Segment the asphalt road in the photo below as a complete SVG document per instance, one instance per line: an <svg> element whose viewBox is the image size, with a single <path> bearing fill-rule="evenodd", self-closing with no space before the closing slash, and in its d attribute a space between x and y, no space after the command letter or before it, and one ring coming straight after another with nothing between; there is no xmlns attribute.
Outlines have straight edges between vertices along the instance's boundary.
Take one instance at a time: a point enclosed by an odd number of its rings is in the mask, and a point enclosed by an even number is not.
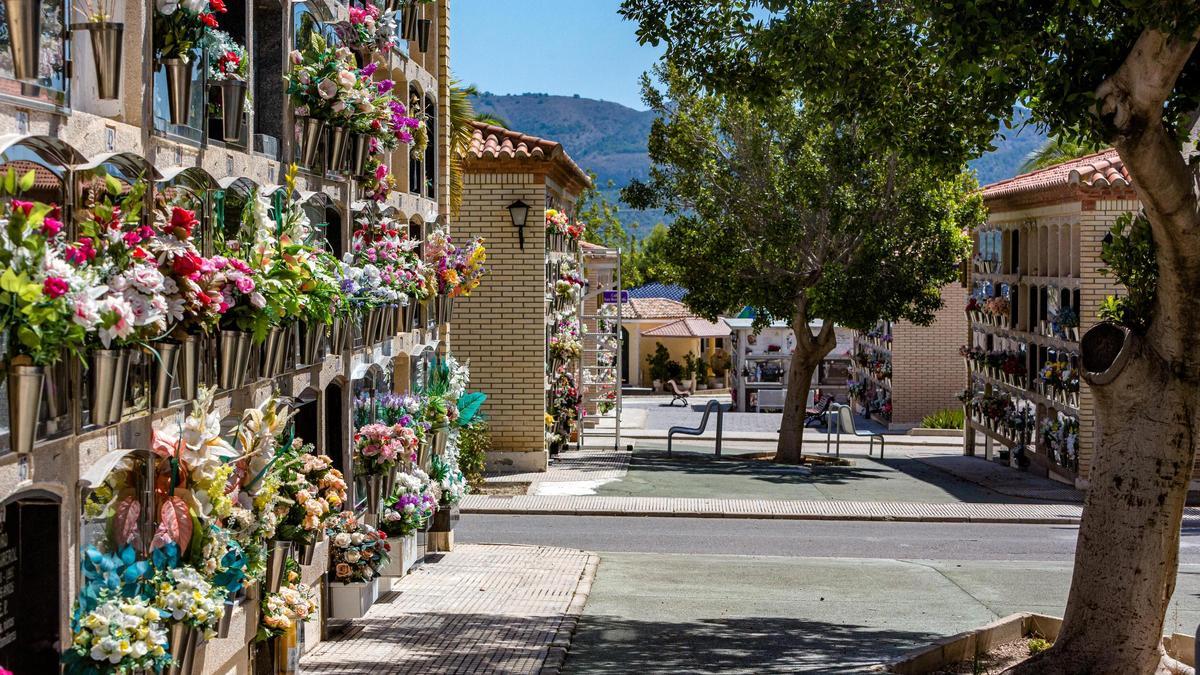
<svg viewBox="0 0 1200 675"><path fill-rule="evenodd" d="M602 552L680 554L720 554L761 556L1020 561L1072 561L1077 530L1074 526L931 523L909 523L732 519L576 516L464 515L456 530L456 539L464 542L553 545ZM1180 563L1200 563L1200 528L1185 528Z"/></svg>

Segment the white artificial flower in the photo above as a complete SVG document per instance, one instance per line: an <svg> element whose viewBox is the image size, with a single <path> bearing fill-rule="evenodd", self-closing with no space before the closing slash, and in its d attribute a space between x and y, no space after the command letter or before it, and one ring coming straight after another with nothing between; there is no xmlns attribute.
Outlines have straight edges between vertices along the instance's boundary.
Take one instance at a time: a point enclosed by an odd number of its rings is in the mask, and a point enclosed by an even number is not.
<svg viewBox="0 0 1200 675"><path fill-rule="evenodd" d="M180 4L177 0L158 0L157 4L157 8L160 13L164 15L171 15L179 8Z"/></svg>

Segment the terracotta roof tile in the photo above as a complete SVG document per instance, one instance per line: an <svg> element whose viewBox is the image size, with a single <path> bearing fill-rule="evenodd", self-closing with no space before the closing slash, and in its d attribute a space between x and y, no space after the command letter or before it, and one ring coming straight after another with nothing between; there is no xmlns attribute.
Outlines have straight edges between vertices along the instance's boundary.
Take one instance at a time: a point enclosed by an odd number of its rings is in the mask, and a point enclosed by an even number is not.
<svg viewBox="0 0 1200 675"><path fill-rule="evenodd" d="M681 302L660 298L631 298L627 304L629 310L627 317L635 319L670 319L691 317L692 313Z"/></svg>
<svg viewBox="0 0 1200 675"><path fill-rule="evenodd" d="M1092 188L1127 188L1132 186L1129 174L1115 149L1108 149L1090 155L986 185L981 188L985 200L998 199L1026 193L1072 186L1080 186Z"/></svg>
<svg viewBox="0 0 1200 675"><path fill-rule="evenodd" d="M560 143L473 120L473 136L468 152L469 157L473 159L532 159L561 162L568 171L572 173L586 185L591 186L590 179L565 151Z"/></svg>
<svg viewBox="0 0 1200 675"><path fill-rule="evenodd" d="M731 331L728 325L724 323L713 323L701 318L690 317L681 319L643 331L641 335L652 337L696 337L700 338L723 337L730 335Z"/></svg>

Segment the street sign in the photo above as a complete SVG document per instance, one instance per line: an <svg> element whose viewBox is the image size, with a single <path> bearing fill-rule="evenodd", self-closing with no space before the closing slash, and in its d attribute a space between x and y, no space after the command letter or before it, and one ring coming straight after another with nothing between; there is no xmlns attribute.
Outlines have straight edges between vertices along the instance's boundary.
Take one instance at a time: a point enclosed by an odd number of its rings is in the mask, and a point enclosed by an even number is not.
<svg viewBox="0 0 1200 675"><path fill-rule="evenodd" d="M608 290L603 292L603 300L604 304L617 304L618 302L623 304L629 302L629 296L628 291L622 291Z"/></svg>

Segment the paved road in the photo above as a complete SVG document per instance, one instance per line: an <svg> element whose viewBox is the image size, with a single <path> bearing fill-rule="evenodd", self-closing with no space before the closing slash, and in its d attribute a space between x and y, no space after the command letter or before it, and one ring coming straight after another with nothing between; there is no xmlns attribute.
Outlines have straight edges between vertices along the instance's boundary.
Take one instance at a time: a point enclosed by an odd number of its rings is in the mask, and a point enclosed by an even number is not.
<svg viewBox="0 0 1200 675"><path fill-rule="evenodd" d="M556 516L469 516L462 519L455 537L462 541L546 544L597 551L602 561L564 667L566 673L752 673L775 672L836 673L862 672L909 649L1020 610L1061 615L1070 584L1075 528L1051 526ZM1176 593L1166 618L1168 631L1192 631L1200 620L1200 529L1185 528Z"/></svg>
<svg viewBox="0 0 1200 675"><path fill-rule="evenodd" d="M1077 528L1072 526L992 525L941 523L907 523L687 518L647 518L588 516L498 516L473 514L462 517L455 534L463 542L517 543L561 546L599 552L755 555L762 556L869 558L914 558L948 560L1072 561ZM1200 528L1187 528L1184 536L1180 562L1200 564Z"/></svg>

